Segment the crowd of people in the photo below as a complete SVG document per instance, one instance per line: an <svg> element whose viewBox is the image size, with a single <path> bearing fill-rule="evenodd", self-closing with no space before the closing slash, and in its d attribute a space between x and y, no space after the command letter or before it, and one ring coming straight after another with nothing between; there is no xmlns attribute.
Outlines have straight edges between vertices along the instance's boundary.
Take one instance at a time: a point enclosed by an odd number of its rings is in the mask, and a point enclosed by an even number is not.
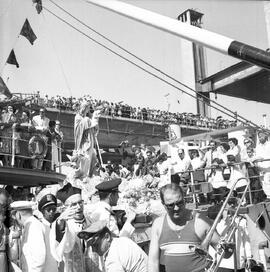
<svg viewBox="0 0 270 272"><path fill-rule="evenodd" d="M200 201L205 195L217 207L222 203L235 180L239 180L235 190L235 195L228 203L228 210L236 207L247 183L247 172L251 181L251 188L254 192L252 202L264 201L267 193L266 187L269 182L270 168L270 143L265 132L259 132L257 146L250 137L244 139L245 148L240 149L236 138L229 138L227 143L218 143L211 141L207 147L200 149L187 146L176 149L178 157L175 161L164 153L155 152L154 148L144 146L131 148L132 154L126 153L121 167L108 163L105 168L100 168L101 182L96 187L99 200L92 204L84 202L81 190L68 182L53 193L49 188L37 188L34 194L26 188L14 188L10 185L0 189L0 267L6 271L40 271L83 272L87 271L110 272L120 271L147 272L178 272L180 267L185 271L205 271L211 264L205 253L202 254L200 247L217 213L210 212L206 214L196 212L187 207L187 185L191 185L190 175L192 174L195 185L211 184L213 194L207 195L201 187L196 193ZM113 209L118 203L121 177L142 177L146 175L159 178L160 202L164 210L163 215L156 218L152 226L149 248L135 242L132 235L136 230L136 224L141 222L133 209L127 208L121 220ZM223 256L218 271L234 271L236 265L240 272L252 264L252 252L247 231L247 221L242 215L238 218L239 222L237 233L242 237L236 245L221 239L230 225L232 215L225 213L209 243L214 252ZM235 249L239 261L236 264L232 255ZM257 266L257 271L263 271L261 266ZM210 253L215 257L216 253Z"/></svg>
<svg viewBox="0 0 270 272"><path fill-rule="evenodd" d="M60 128L60 122L57 120L50 120L46 116L44 107L39 109L39 115L31 116L29 110L25 109L21 111L16 111L12 105L8 105L6 109L4 108L1 113L0 124L1 122L0 131L0 161L3 166L11 166L12 142L13 135L15 139L15 152L16 156L15 163L17 167L48 170L54 170L59 160L60 145L63 140L63 134ZM15 129L12 125L16 125Z"/></svg>
<svg viewBox="0 0 270 272"><path fill-rule="evenodd" d="M96 186L98 193L99 201L95 203L89 212L82 198L81 190L68 183L54 194L44 188L35 195L27 194L27 200L23 200L23 193L19 197L12 185L0 190L0 263L2 271L21 271L25 272L36 271L62 271L67 272L71 271L82 272L88 271L101 272L140 272L179 271L179 267L185 271L205 271L210 264L204 254L197 254L196 249L203 241L207 232L211 227L211 216L197 213L186 207L183 188L173 182L160 188L161 202L165 211L164 215L155 219L152 229L149 249L143 248L132 240L132 235L136 229L136 213L132 210L127 210L121 227L118 223L118 219L112 209L116 206L119 198L118 188L122 179L112 179L102 182ZM228 272L233 270L234 264L232 258L234 247L231 243L221 242L220 233L215 231L210 241L211 246L226 259L231 259ZM252 258L250 245L245 252L245 260L240 262L240 268L248 264ZM228 226L229 222L224 221L223 226Z"/></svg>
<svg viewBox="0 0 270 272"><path fill-rule="evenodd" d="M148 107L134 107L127 104L122 101L114 103L103 100L94 99L90 95L86 95L80 98L70 97L65 97L58 95L54 97L50 97L46 94L44 98L41 98L39 93L32 97L32 103L41 105L47 107L56 108L60 110L64 110L73 111L77 112L79 108L81 103L87 102L91 104L93 109L101 108L103 116L130 118L140 120L145 120L164 123L167 124L177 124L191 126L201 127L213 129L220 129L224 128L233 127L237 125L237 117L233 120L229 120L225 119L220 116L215 119L214 118L204 117L199 114L185 113L179 113L181 112L174 113L164 110L152 109Z"/></svg>
<svg viewBox="0 0 270 272"><path fill-rule="evenodd" d="M232 213L225 214L205 246L205 238L218 211L205 213L201 213L191 209L187 204L192 196L198 204L215 204L211 206L218 209L234 185L234 194L224 212L234 210L238 204L244 205L261 202L270 197L270 142L265 131L258 131L258 141L246 136L241 149L237 138L229 138L225 144L212 141L205 147L192 146L184 143L173 147L170 152L156 151L154 147L138 146L129 147L127 142L123 142L120 149L122 156L122 164L97 162L94 147L95 138L98 132L98 121L102 108L93 112L93 104L86 100L80 107L75 117L74 127L75 149L70 159L76 166L76 177L82 184L96 175L102 180L95 187L99 201L92 203L90 196L82 197L82 190L67 180L55 190L51 188L37 188L34 193L27 188L15 188L10 185L0 189L0 266L3 271L42 272L52 271L63 272L178 272L180 267L184 272L205 271L212 265L208 253L208 245L213 249L212 258L222 255L217 272L243 271L251 266L253 256L247 231L247 221L243 215L236 218L239 222L236 232L237 237L244 237L234 244L222 238L231 226ZM129 182L150 177L159 191L160 196L158 200L162 215L151 214L151 220L146 222L144 215L140 215L130 206L126 206L124 211L114 210L120 199L119 187L124 179ZM61 141L60 134L45 115L44 109L40 109L40 114L26 120L28 132L33 128L42 132L51 140ZM143 226L152 227L147 246L136 241L133 234ZM8 107L8 112L2 112L2 125L18 123L18 118L12 107ZM41 168L48 153L42 160L34 155L35 167ZM243 194L250 180L250 193ZM263 267L257 266L257 271L263 271ZM245 197L243 204L238 199ZM20 134L20 129L16 127L16 132ZM24 122L19 122L22 127Z"/></svg>
<svg viewBox="0 0 270 272"><path fill-rule="evenodd" d="M185 193L190 187L192 179L195 184L195 190L204 192L199 195L198 202L213 202L218 203L223 200L228 191L233 185L234 181L240 179L235 188L240 197L250 177L251 179L252 202L255 203L265 200L265 196L270 195L269 188L270 181L269 177L270 173L270 143L265 132L261 131L258 135L258 142L255 146L255 141L250 137L245 138L243 144L244 148L241 148L236 138L229 138L227 143L218 143L212 140L208 146L202 148L185 145L187 146L175 148L176 156L168 156L166 153L156 152L154 148L143 145L139 147L133 146L128 148L123 147L121 164L113 163L109 162L105 167L101 168L100 173L104 178L113 177L135 178L149 175L157 178L160 187L171 181L181 185L185 188ZM246 198L249 204L250 199Z"/></svg>

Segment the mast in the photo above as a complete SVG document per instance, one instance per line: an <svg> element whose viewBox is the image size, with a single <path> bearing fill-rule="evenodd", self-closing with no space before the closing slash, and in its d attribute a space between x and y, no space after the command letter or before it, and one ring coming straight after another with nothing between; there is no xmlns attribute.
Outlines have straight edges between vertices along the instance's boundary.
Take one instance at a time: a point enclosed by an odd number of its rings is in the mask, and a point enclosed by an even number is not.
<svg viewBox="0 0 270 272"><path fill-rule="evenodd" d="M128 4L119 1L109 0L86 0L90 3L114 12L134 20L154 27L164 31L191 41L227 55L246 61L264 68L270 71L270 53L258 48L246 44L232 39L228 37L190 25L182 23L177 20Z"/></svg>

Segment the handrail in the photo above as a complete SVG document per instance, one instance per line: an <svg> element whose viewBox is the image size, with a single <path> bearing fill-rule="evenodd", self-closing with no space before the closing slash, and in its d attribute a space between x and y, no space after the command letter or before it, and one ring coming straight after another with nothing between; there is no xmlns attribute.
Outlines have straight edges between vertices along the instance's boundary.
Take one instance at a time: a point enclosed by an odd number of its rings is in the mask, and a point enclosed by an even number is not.
<svg viewBox="0 0 270 272"><path fill-rule="evenodd" d="M28 146L24 146L24 149L27 149L26 153L27 154L20 154L22 151L16 154L17 150L16 147L23 148L19 143L29 143L29 140L35 136L39 136L44 139L44 143L49 150L45 153L40 155L42 162L51 162L50 170L55 172L55 168L58 168L61 174L62 153L61 142L58 142L56 145L52 144L48 144L44 132L37 130L33 127L29 127L21 126L17 123L13 123L11 127L10 123L8 127L2 128L1 132L8 132L11 128L12 132L11 137L5 136L0 135L0 138L5 141L8 146L9 146L8 150L1 150L2 146L0 149L0 154L5 156L11 158L10 166L15 168L16 158L31 159L36 159L39 155L37 154L30 155L29 153ZM53 148L55 148L57 153L58 160L55 167L52 165L53 159L46 159L47 152L53 152ZM25 132L27 132L27 138L21 138ZM22 131L18 132L19 127ZM18 136L19 133L19 138Z"/></svg>

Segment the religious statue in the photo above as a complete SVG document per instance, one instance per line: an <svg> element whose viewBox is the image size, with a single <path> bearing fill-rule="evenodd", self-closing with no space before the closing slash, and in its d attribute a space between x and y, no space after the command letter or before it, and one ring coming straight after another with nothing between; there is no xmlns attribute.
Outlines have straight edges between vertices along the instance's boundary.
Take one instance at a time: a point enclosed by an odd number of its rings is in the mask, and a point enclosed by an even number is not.
<svg viewBox="0 0 270 272"><path fill-rule="evenodd" d="M76 177L80 178L84 178L87 176L92 176L94 168L97 162L96 152L94 148L96 139L98 132L98 124L100 113L99 111L90 110L90 104L85 102L81 104L80 111L76 114L74 124L74 136L75 144L74 155L77 159L77 163L78 167Z"/></svg>

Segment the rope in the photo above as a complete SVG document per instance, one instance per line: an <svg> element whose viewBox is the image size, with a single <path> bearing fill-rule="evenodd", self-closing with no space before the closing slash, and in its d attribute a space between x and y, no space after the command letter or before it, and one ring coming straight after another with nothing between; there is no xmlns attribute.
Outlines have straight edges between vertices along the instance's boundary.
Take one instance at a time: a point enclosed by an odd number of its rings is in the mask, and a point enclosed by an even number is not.
<svg viewBox="0 0 270 272"><path fill-rule="evenodd" d="M181 85L195 93L202 98L206 99L207 101L215 104L235 115L235 112L227 108L206 96L198 92L187 85L171 76L167 73L165 72L139 57L130 51L121 46L104 35L97 31L92 27L91 27L76 17L59 5L54 2L53 0L48 0L61 10L86 27L90 30L112 44L126 53L140 61L151 68L165 76L177 83ZM239 115L236 115L244 120L244 121L249 123L250 121ZM206 104L204 101L202 103Z"/></svg>
<svg viewBox="0 0 270 272"><path fill-rule="evenodd" d="M197 100L197 99L196 95L193 95L164 79L163 79L157 75L147 70L138 64L121 55L107 46L104 45L77 28L73 26L73 25L51 11L47 8L43 6L44 9L51 14L69 26L95 43L101 46L107 50L121 58L140 69L152 76L156 78L170 86L176 89ZM223 106L214 101L212 101L212 103L218 105L218 106L227 110L233 114L230 114L212 105L208 105L212 108L234 119L235 119L235 112L232 111L227 109ZM153 66L149 66L152 67L157 71L158 71L169 78L191 90L197 94L198 94L196 91L184 84L170 76L158 69ZM250 121L239 115L237 116L241 118L245 121L240 121L254 126L255 127L260 128L258 125ZM207 99L210 99L202 95L200 96ZM206 104L204 101L202 102ZM146 61L145 64L147 63Z"/></svg>

